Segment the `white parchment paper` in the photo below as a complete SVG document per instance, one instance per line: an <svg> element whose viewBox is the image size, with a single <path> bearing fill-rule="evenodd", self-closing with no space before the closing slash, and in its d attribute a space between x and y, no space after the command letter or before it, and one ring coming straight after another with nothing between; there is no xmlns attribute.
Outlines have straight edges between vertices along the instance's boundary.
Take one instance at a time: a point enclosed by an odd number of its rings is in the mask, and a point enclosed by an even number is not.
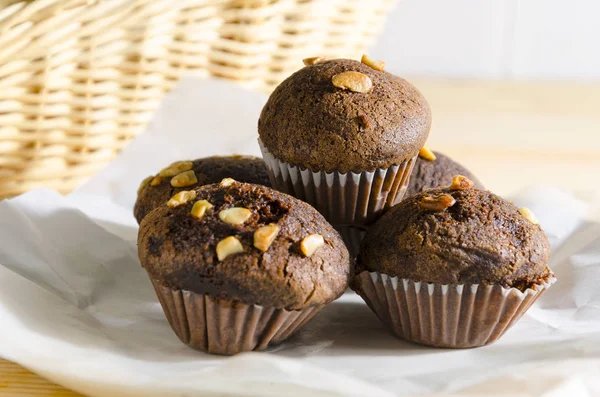
<svg viewBox="0 0 600 397"><path fill-rule="evenodd" d="M255 124L266 97L219 81L184 79L174 92L168 96L147 133L131 144L115 162L76 192L64 197L50 190L38 190L0 203L0 355L67 387L92 396L410 396L600 396L600 225L594 217L595 203L576 199L572 194L550 186L533 187L514 200L531 208L539 217L553 244L551 266L560 280L499 342L487 347L464 350L443 350L409 344L391 336L356 294L349 293L329 306L289 341L264 353L247 353L232 357L212 356L193 351L180 343L166 322L149 281L138 262L135 243L137 227L131 213L139 180L172 161L226 153L258 154Z"/></svg>

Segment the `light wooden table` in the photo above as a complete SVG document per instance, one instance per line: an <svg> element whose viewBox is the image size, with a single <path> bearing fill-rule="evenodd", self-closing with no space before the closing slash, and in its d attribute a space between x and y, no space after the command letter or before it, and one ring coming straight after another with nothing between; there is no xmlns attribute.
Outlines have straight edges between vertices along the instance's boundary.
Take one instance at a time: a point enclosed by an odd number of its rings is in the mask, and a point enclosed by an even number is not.
<svg viewBox="0 0 600 397"><path fill-rule="evenodd" d="M536 183L553 184L593 194L600 193L600 82L595 84L478 82L468 81L439 81L412 79L428 99L433 111L434 122L428 146L445 152L459 160L480 177L487 187L502 195L508 195L526 186ZM14 364L0 360L0 396L18 397L22 396L69 397L78 395L46 381Z"/></svg>

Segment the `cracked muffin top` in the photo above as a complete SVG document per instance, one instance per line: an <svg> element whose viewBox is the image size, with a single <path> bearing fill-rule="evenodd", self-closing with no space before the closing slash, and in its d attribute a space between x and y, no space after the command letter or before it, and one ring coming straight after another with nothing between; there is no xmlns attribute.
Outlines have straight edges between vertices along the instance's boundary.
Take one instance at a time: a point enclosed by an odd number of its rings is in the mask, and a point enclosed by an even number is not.
<svg viewBox="0 0 600 397"><path fill-rule="evenodd" d="M161 170L158 174L150 176L143 180L138 191L137 199L134 208L134 216L138 223L150 212L157 207L166 203L173 195L182 190L188 190L198 186L216 183L227 177L244 182L271 186L263 159L257 157L241 155L232 155L230 156L215 156L189 161L178 161Z"/></svg>
<svg viewBox="0 0 600 397"><path fill-rule="evenodd" d="M153 279L170 288L186 290L230 300L276 308L295 310L329 303L339 297L347 288L352 269L349 254L339 234L314 208L299 200L264 186L238 182L228 178L217 184L212 184L181 192L146 216L141 223L138 238L139 255L142 265Z"/></svg>
<svg viewBox="0 0 600 397"><path fill-rule="evenodd" d="M357 265L360 270L374 271L415 281L446 284L499 284L506 287L513 287L524 290L544 281L552 274L547 265L549 257L549 243L545 234L530 211L525 208L518 209L515 205L488 191L483 191L472 187L472 182L465 178L456 177L451 187L432 189L410 197L388 211L368 232L362 243Z"/></svg>
<svg viewBox="0 0 600 397"><path fill-rule="evenodd" d="M416 156L428 137L431 121L430 109L423 95L413 86L405 80L367 64L349 59L336 59L312 64L301 69L282 82L272 93L263 109L258 122L259 137L264 147L276 158L287 163L316 171L337 172L345 173L349 171L361 172L378 168L387 168Z"/></svg>
<svg viewBox="0 0 600 397"><path fill-rule="evenodd" d="M450 186L453 177L457 175L461 175L465 176L474 182L475 186L480 189L485 189L484 185L468 170L463 166L448 156L436 151L431 152L425 149L421 151L413 169L405 197L409 197L425 190L445 186Z"/></svg>

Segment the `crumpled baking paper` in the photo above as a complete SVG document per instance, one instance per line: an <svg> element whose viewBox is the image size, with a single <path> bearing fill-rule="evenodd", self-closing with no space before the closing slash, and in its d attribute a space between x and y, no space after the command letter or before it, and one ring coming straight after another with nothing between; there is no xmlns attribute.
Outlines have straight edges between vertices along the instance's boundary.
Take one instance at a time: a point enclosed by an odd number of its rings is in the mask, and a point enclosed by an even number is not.
<svg viewBox="0 0 600 397"><path fill-rule="evenodd" d="M580 200L568 192L549 186L533 187L513 200L534 210L553 243L551 266L560 280L498 343L478 349L444 350L410 344L392 336L357 296L350 292L329 306L290 340L263 353L246 353L233 357L212 356L191 350L179 342L167 323L149 281L137 258L136 243L137 226L131 213L139 180L172 161L226 153L258 154L255 123L266 97L220 81L184 79L166 99L148 131L123 151L113 164L77 191L65 197L48 190L37 190L0 203L0 356L16 362L53 381L90 396L263 396L470 396L600 396L600 230L594 202Z"/></svg>

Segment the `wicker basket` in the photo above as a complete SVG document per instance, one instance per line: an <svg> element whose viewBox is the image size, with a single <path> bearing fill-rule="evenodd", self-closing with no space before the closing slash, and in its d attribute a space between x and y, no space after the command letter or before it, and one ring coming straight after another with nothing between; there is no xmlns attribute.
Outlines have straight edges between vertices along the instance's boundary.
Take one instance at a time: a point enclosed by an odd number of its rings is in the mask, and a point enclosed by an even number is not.
<svg viewBox="0 0 600 397"><path fill-rule="evenodd" d="M266 92L301 65L301 59L307 56L321 55L358 57L376 33L381 30L386 14L397 0L75 0L0 0L0 178L0 198L16 195L36 187L48 187L64 192L70 191L111 160L129 141L143 130L163 96L183 73L223 77Z"/></svg>

